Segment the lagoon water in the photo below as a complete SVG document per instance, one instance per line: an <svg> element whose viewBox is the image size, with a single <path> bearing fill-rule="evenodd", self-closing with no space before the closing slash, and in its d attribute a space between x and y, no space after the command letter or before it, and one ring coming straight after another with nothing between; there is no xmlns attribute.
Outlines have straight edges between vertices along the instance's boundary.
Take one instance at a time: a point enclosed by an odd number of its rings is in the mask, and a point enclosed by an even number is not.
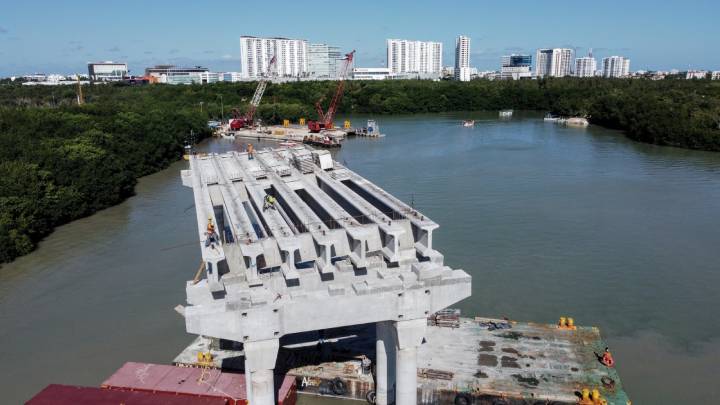
<svg viewBox="0 0 720 405"><path fill-rule="evenodd" d="M417 208L440 224L433 241L451 267L464 269L473 275L473 296L459 305L465 315L504 316L517 320L553 323L561 316L573 316L578 324L598 326L612 349L626 390L636 404L719 403L720 391L715 378L720 374L720 185L720 154L638 144L617 132L591 126L587 129L567 128L544 122L539 114L517 112L511 120L499 120L496 113L477 113L376 117L387 137L379 139L349 139L335 158ZM21 403L49 383L96 385L126 361L169 362L191 340L173 306L184 303L184 281L193 277L199 262L191 189L182 187L178 172L187 165L180 161L168 169L140 180L136 196L121 204L57 229L35 252L0 268L0 388L7 403ZM240 142L209 140L200 147L210 152L240 148ZM460 119L476 118L475 128L462 128ZM368 117L350 117L357 126Z"/></svg>

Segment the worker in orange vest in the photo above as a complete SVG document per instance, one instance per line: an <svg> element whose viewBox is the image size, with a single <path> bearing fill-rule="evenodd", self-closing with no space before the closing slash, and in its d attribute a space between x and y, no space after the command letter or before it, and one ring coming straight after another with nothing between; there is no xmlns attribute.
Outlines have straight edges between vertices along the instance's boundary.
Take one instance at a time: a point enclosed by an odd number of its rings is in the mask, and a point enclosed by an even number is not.
<svg viewBox="0 0 720 405"><path fill-rule="evenodd" d="M254 148L252 144L248 142L247 147L248 159L250 160L254 159L254 155L253 157L254 152Z"/></svg>
<svg viewBox="0 0 720 405"><path fill-rule="evenodd" d="M610 352L608 347L606 347L601 359L602 364L603 364L608 367L613 367L614 365L614 360Z"/></svg>
<svg viewBox="0 0 720 405"><path fill-rule="evenodd" d="M205 246L208 247L217 242L218 236L215 231L215 227L212 221L212 217L209 217L207 226L206 230L206 234L207 238L205 242Z"/></svg>

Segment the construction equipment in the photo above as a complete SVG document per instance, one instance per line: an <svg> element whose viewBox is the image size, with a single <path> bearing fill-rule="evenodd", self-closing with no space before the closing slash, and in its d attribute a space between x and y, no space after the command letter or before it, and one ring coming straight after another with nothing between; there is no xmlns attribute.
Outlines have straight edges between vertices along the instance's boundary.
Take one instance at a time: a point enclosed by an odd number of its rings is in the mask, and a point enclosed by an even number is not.
<svg viewBox="0 0 720 405"><path fill-rule="evenodd" d="M321 104L323 98L317 101L315 105L318 116L318 121L308 121L308 129L313 133L317 133L324 129L333 129L333 120L343 94L344 84L349 67L352 63L355 51L355 50L345 55L340 73L339 79L334 96L328 108L327 112L324 112Z"/></svg>
<svg viewBox="0 0 720 405"><path fill-rule="evenodd" d="M233 109L233 118L230 122L230 130L236 130L253 126L253 118L256 110L260 103L266 88L273 68L276 62L276 58L274 55L270 61L266 72L260 79L247 111L242 117L236 109Z"/></svg>

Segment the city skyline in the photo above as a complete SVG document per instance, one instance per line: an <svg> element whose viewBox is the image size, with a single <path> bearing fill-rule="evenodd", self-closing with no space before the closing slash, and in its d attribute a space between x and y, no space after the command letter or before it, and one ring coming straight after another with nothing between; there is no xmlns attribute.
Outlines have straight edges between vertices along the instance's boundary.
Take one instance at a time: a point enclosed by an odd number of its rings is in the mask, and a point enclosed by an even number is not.
<svg viewBox="0 0 720 405"><path fill-rule="evenodd" d="M265 4L255 5L251 11L229 1L215 2L186 14L183 7L170 8L162 1L150 4L130 0L121 8L100 9L79 4L71 8L59 8L53 3L39 0L33 10L16 3L5 5L0 20L0 76L25 74L34 72L57 73L73 73L85 71L86 62L112 60L128 63L132 74L141 74L144 67L165 63L206 66L215 71L240 71L239 38L244 35L306 39L310 43L327 43L339 47L342 52L357 48L356 67L377 67L386 65L386 40L392 38L442 42L444 66L453 65L455 37L466 34L472 42L470 65L481 70L497 70L501 55L515 53L534 54L538 48L572 48L576 55L585 55L590 47L598 60L613 55L626 55L632 59L634 68L651 70L690 69L717 70L720 66L720 55L706 50L720 31L713 21L718 6L709 1L694 2L693 7L652 6L644 0L630 4L610 1L577 9L569 9L562 3L519 2L511 14L496 4L481 5L459 1L457 7L435 8L416 3L379 4L385 12L367 19L362 7L345 6L341 9L329 2ZM362 30L348 30L347 18L354 15L362 19ZM324 24L311 24L299 17L309 13ZM504 29L509 19L517 29ZM621 4L624 12L616 12ZM588 24L589 14L594 25ZM226 12L236 8L238 13Z"/></svg>

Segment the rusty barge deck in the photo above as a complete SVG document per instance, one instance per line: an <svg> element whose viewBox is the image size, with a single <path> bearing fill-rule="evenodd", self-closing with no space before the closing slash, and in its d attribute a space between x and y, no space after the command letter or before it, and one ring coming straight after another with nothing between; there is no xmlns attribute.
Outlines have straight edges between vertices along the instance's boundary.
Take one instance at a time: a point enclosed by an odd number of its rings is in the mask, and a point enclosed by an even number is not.
<svg viewBox="0 0 720 405"><path fill-rule="evenodd" d="M460 318L447 322L436 321L428 327L426 339L418 351L418 403L423 404L496 404L526 404L528 400L540 404L578 404L583 389L597 389L608 404L630 404L615 368L605 367L598 359L605 346L597 328L580 326L573 330L559 328L553 325L508 321L484 318ZM299 393L327 395L352 399L372 400L374 382L372 370L375 346L374 327L366 325L349 327L291 336L283 340L276 370L296 377ZM244 367L242 345L200 337L175 358L177 365L195 366L199 352L211 352L216 368L242 371Z"/></svg>

